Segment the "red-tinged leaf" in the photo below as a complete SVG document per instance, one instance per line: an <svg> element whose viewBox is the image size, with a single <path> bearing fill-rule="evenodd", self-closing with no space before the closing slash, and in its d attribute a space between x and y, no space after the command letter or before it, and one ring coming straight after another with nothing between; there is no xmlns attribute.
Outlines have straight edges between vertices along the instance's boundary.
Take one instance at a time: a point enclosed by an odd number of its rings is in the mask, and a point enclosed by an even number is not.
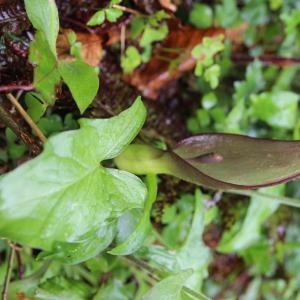
<svg viewBox="0 0 300 300"><path fill-rule="evenodd" d="M246 136L240 135L216 133L217 134L204 134L186 139L180 142L174 150L175 153L195 168L206 175L216 180L225 182L238 188L256 188L281 183L291 180L300 176L300 141L285 141L254 138Z"/></svg>
<svg viewBox="0 0 300 300"><path fill-rule="evenodd" d="M292 180L300 176L300 141L290 141L272 140L256 138L240 135L217 133L204 134L188 138L180 142L173 151L168 152L152 148L145 145L132 145L120 156L116 160L117 165L121 168L137 174L142 174L151 173L172 175L193 183L217 189L253 189L265 186L268 186Z"/></svg>

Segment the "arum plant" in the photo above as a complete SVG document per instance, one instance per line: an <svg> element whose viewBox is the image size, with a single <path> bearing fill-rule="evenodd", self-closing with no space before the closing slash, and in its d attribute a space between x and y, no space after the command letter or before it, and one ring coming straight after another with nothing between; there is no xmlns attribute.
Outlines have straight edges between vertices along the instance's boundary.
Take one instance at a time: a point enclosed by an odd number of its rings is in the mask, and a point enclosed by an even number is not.
<svg viewBox="0 0 300 300"><path fill-rule="evenodd" d="M256 138L240 135L221 133L207 133L185 139L179 142L175 148L168 151L159 150L148 145L140 144L135 144L131 145L119 156L114 160L118 167L133 173L141 175L147 173L172 175L189 182L215 189L230 190L241 190L254 189L286 182L300 177L300 141L287 141ZM289 202L288 205L300 206L300 201L287 198L281 202ZM242 191L243 194L252 195L249 191Z"/></svg>

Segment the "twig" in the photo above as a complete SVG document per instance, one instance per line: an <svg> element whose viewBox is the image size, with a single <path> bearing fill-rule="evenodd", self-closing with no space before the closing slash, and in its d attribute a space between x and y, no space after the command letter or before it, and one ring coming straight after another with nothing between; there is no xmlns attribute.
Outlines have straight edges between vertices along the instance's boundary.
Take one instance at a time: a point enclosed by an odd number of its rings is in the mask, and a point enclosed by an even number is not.
<svg viewBox="0 0 300 300"><path fill-rule="evenodd" d="M248 55L242 54L233 54L231 57L233 61L239 63L246 64L255 60L256 59L264 63L264 64L271 65L286 66L291 65L300 64L300 58L294 58L282 57L274 55L262 55L256 58Z"/></svg>
<svg viewBox="0 0 300 300"><path fill-rule="evenodd" d="M279 203L277 204L283 204L289 206L296 207L300 208L300 199L291 198L282 196L276 196L269 194L267 194L251 190L227 190L229 191L224 191L224 192L233 194L242 195L250 197L258 197L265 198L263 199L274 201Z"/></svg>
<svg viewBox="0 0 300 300"><path fill-rule="evenodd" d="M16 257L18 269L18 275L19 279L22 279L24 274L24 267L23 265L20 251L17 251L16 249Z"/></svg>
<svg viewBox="0 0 300 300"><path fill-rule="evenodd" d="M196 298L196 299L203 300L210 300L212 299L207 297L207 296L200 292L198 292L185 286L183 286L182 290L183 290L188 294Z"/></svg>
<svg viewBox="0 0 300 300"><path fill-rule="evenodd" d="M123 11L126 12L136 15L142 15L139 11L123 6L117 4L113 4L112 7Z"/></svg>
<svg viewBox="0 0 300 300"><path fill-rule="evenodd" d="M2 104L1 103L2 99L0 94L0 119L6 126L7 127L11 129L18 138L22 140L25 144L29 146L30 149L33 154L37 154L41 152L41 148L39 144L23 129L18 125L18 124L6 110Z"/></svg>
<svg viewBox="0 0 300 300"><path fill-rule="evenodd" d="M84 29L88 32L92 34L96 33L95 32L93 29L78 21L71 18L66 17L62 16L60 16L60 19L65 20L67 22L71 23L80 27Z"/></svg>
<svg viewBox="0 0 300 300"><path fill-rule="evenodd" d="M29 91L34 89L34 86L31 84L27 85L14 85L0 86L0 92L5 92L9 91L18 90Z"/></svg>
<svg viewBox="0 0 300 300"><path fill-rule="evenodd" d="M126 26L123 24L121 27L121 36L120 34L121 48L120 46L121 50L121 57L124 54L126 41Z"/></svg>
<svg viewBox="0 0 300 300"><path fill-rule="evenodd" d="M10 279L13 267L13 263L15 254L15 248L10 246L10 250L9 254L8 263L7 269L4 282L2 293L2 300L7 300L8 298L8 292L10 281Z"/></svg>
<svg viewBox="0 0 300 300"><path fill-rule="evenodd" d="M32 129L33 131L43 143L45 143L47 139L39 128L34 122L32 119L23 108L12 94L8 93L6 96L12 103L16 108L28 124Z"/></svg>

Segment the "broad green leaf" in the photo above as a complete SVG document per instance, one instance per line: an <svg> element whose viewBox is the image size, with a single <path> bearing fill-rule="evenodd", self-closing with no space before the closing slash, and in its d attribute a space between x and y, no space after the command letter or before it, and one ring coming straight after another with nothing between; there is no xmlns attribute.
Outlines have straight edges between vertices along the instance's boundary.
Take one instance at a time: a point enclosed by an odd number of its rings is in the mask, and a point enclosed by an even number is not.
<svg viewBox="0 0 300 300"><path fill-rule="evenodd" d="M69 300L80 300L91 299L92 294L94 290L84 283L84 282L72 279L67 279L61 276L55 277L49 279L40 285L35 294L35 298L39 299L50 300L68 299Z"/></svg>
<svg viewBox="0 0 300 300"><path fill-rule="evenodd" d="M208 28L212 26L213 20L213 11L211 7L207 5L198 3L195 3L192 8L189 15L189 19L190 23L199 28Z"/></svg>
<svg viewBox="0 0 300 300"><path fill-rule="evenodd" d="M30 62L36 65L34 69L34 80L33 84L37 91L39 91L48 104L54 104L55 100L55 87L60 81L60 75L57 69L57 62L55 57L53 53L51 52L46 40L45 35L41 32L37 32L34 39L30 45L30 54L29 58Z"/></svg>
<svg viewBox="0 0 300 300"><path fill-rule="evenodd" d="M103 230L109 226L113 226L117 219L128 210L143 207L146 194L145 188L141 180L131 174L120 170L103 168L100 162L118 155L132 140L138 133L144 121L146 113L145 108L139 98L130 108L114 118L106 119L80 119L81 129L64 132L51 137L46 143L44 151L37 157L25 163L13 171L0 178L0 236L25 245L49 251L57 250L58 253L70 250L73 254L72 261L80 261L87 258L96 248L95 239L103 237ZM60 246L62 250L58 250L56 246ZM87 239L90 241L87 246ZM90 244L92 249L88 249ZM88 253L84 253L85 248Z"/></svg>
<svg viewBox="0 0 300 300"><path fill-rule="evenodd" d="M162 25L158 28L150 27L152 26L147 25L143 33L142 37L140 41L140 46L145 47L152 44L154 42L160 41L164 39L167 36L168 32L168 26L164 24L165 25Z"/></svg>
<svg viewBox="0 0 300 300"><path fill-rule="evenodd" d="M247 214L244 221L240 231L231 238L221 241L218 250L222 252L236 252L247 248L252 245L260 239L261 234L262 226L267 219L275 212L279 205L279 204L274 201L265 201L258 196L251 198L250 205L247 211ZM261 192L277 196L282 196L284 193L284 185L277 185L279 186L269 187L261 190Z"/></svg>
<svg viewBox="0 0 300 300"><path fill-rule="evenodd" d="M261 120L274 127L279 127L287 129L293 129L297 120L299 95L293 92L289 91L275 91L277 92L269 93L265 92L258 95L252 95L251 100L252 104L250 112L252 116Z"/></svg>
<svg viewBox="0 0 300 300"><path fill-rule="evenodd" d="M27 112L36 123L41 117L42 117L45 112L47 108L47 105L42 101L40 96L38 94L34 93L27 93L25 96L25 102L28 109L27 108Z"/></svg>
<svg viewBox="0 0 300 300"><path fill-rule="evenodd" d="M226 189L253 189L261 187L289 181L294 179L300 176L300 141L287 141L252 138L247 136L221 133L213 133L211 134L204 134L188 138L180 142L173 151L163 151L144 145L132 145L120 156L115 159L116 163L118 167L136 174L145 174L149 173L160 174L169 174L180 178L187 181L213 188Z"/></svg>
<svg viewBox="0 0 300 300"><path fill-rule="evenodd" d="M142 300L151 300L155 299L160 300L180 300L182 299L181 292L184 285L186 281L193 273L194 272L190 269L178 273L170 276L161 281L157 284L145 294L142 298Z"/></svg>
<svg viewBox="0 0 300 300"><path fill-rule="evenodd" d="M147 177L148 189L148 193L147 197L143 211L143 214L137 226L127 239L122 243L116 247L112 249L109 253L113 255L127 255L131 254L139 249L143 244L149 233L151 229L150 217L150 213L152 206L156 199L157 193L157 182L156 175L148 175Z"/></svg>
<svg viewBox="0 0 300 300"><path fill-rule="evenodd" d="M119 17L123 15L123 11L119 9L115 8L107 8L105 11L107 20L110 22L116 22Z"/></svg>
<svg viewBox="0 0 300 300"><path fill-rule="evenodd" d="M105 20L105 10L101 10L97 12L91 17L92 18L88 21L87 25L90 26L94 26L101 25Z"/></svg>
<svg viewBox="0 0 300 300"><path fill-rule="evenodd" d="M82 241L73 243L65 242L54 242L52 250L50 251L41 252L38 257L38 259L52 259L54 258L61 261L66 264L74 264L82 262L90 258L95 256L109 246L113 240L116 233L116 227L114 222L105 225L101 227L98 231L92 230L86 234L82 237Z"/></svg>
<svg viewBox="0 0 300 300"><path fill-rule="evenodd" d="M68 86L81 113L83 113L91 103L96 95L99 87L99 82L98 75L92 67L85 63L78 60L73 62L60 62L59 67L59 72L65 82Z"/></svg>
<svg viewBox="0 0 300 300"><path fill-rule="evenodd" d="M56 50L56 42L59 29L59 21L57 8L54 0L25 0L25 5L27 14L31 22L36 29L44 34L51 51L55 59L57 55Z"/></svg>
<svg viewBox="0 0 300 300"><path fill-rule="evenodd" d="M136 47L132 46L129 46L126 50L124 55L121 58L121 65L124 72L125 73L130 73L141 64L142 61L141 56L139 52Z"/></svg>

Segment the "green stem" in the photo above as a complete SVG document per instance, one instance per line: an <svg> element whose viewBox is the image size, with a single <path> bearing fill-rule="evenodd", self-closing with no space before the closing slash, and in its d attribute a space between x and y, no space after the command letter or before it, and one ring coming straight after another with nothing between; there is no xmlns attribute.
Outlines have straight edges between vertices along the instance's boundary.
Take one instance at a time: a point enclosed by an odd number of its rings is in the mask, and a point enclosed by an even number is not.
<svg viewBox="0 0 300 300"><path fill-rule="evenodd" d="M158 272L159 271L155 269L149 265L145 262L140 260L137 258L133 256L129 256L125 257L122 257L122 259L128 263L133 266L136 266L145 271L146 274L152 279L156 280L157 282L161 280L161 278L154 272ZM198 292L189 288L185 286L184 285L183 289L186 293L200 300L211 300L210 298L200 292Z"/></svg>
<svg viewBox="0 0 300 300"><path fill-rule="evenodd" d="M211 298L209 298L205 295L200 292L196 292L196 291L189 288L185 286L184 285L182 289L184 290L184 291L197 299L202 300L211 300Z"/></svg>
<svg viewBox="0 0 300 300"><path fill-rule="evenodd" d="M15 250L14 247L10 247L10 249L8 261L7 269L5 277L5 279L2 292L2 300L7 300L8 298L8 292L10 281L12 271L13 267L13 263L15 254Z"/></svg>
<svg viewBox="0 0 300 300"><path fill-rule="evenodd" d="M224 190L223 192L240 195L251 197L258 197L277 202L279 204L283 204L289 206L300 208L300 199L291 198L282 196L276 196L259 192L252 190Z"/></svg>

